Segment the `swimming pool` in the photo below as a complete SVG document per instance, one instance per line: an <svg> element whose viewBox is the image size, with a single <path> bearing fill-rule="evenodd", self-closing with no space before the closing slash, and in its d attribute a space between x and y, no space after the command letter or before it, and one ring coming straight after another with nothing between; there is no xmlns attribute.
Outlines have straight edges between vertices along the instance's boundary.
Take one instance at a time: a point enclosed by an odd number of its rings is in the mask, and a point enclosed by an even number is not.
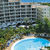
<svg viewBox="0 0 50 50"><path fill-rule="evenodd" d="M50 0L21 0L21 2L36 2L34 3L38 2L45 3L45 2L50 3Z"/></svg>
<svg viewBox="0 0 50 50"><path fill-rule="evenodd" d="M37 38L27 38L29 39L24 39L17 42L15 42L15 43L11 48L11 50L40 50L41 47L48 46L50 43L50 41L46 40L47 39Z"/></svg>

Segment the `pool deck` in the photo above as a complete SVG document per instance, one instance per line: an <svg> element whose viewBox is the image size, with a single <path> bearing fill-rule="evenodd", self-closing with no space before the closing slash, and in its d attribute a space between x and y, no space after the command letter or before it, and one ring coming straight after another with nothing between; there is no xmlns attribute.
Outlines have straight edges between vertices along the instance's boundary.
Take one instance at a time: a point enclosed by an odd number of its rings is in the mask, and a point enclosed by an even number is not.
<svg viewBox="0 0 50 50"><path fill-rule="evenodd" d="M10 45L10 46L5 49L5 50L11 50L11 48L12 46L15 42L20 41L19 39L12 42ZM27 39L27 38L36 38L34 36L23 36L23 39ZM22 40L22 39L21 40Z"/></svg>

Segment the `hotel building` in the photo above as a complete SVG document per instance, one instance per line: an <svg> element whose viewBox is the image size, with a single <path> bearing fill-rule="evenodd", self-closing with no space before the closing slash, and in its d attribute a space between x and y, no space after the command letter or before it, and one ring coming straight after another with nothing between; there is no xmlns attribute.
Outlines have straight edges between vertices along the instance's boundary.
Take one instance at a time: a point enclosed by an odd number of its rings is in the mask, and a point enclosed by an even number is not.
<svg viewBox="0 0 50 50"><path fill-rule="evenodd" d="M50 8L49 6L45 6L37 4L29 3L30 2L26 3L20 2L20 0L0 0L0 28L3 28L7 27L11 25L11 26L16 27L16 24L25 22L24 19L25 17L26 19L26 17L30 19L29 21L34 22L36 21L33 19L37 19L39 15L40 16L43 17L43 14L45 17L45 14L48 18L50 16L49 12Z"/></svg>

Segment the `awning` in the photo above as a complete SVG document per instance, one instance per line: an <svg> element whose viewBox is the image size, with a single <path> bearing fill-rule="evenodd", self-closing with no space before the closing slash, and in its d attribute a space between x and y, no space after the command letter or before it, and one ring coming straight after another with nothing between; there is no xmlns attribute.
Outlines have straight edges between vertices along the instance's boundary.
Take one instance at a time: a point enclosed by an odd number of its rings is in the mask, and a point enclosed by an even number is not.
<svg viewBox="0 0 50 50"><path fill-rule="evenodd" d="M3 22L2 27L7 27L6 23L4 23Z"/></svg>

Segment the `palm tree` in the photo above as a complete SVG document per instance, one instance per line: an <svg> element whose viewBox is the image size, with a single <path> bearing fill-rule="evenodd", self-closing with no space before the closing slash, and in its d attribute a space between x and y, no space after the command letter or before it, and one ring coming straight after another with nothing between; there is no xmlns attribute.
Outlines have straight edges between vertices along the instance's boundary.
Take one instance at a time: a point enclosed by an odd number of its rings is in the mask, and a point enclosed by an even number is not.
<svg viewBox="0 0 50 50"><path fill-rule="evenodd" d="M0 42L1 50L3 50L4 47L5 49L6 44L6 40L4 38L0 38Z"/></svg>
<svg viewBox="0 0 50 50"><path fill-rule="evenodd" d="M27 17L25 17L24 20L26 24L26 27L28 22L29 22L29 18Z"/></svg>
<svg viewBox="0 0 50 50"><path fill-rule="evenodd" d="M4 34L2 29L0 29L0 38L4 36Z"/></svg>
<svg viewBox="0 0 50 50"><path fill-rule="evenodd" d="M44 32L48 33L48 23L49 21L47 17L44 17Z"/></svg>
<svg viewBox="0 0 50 50"><path fill-rule="evenodd" d="M34 27L31 25L29 27L30 32L34 33L35 31Z"/></svg>

